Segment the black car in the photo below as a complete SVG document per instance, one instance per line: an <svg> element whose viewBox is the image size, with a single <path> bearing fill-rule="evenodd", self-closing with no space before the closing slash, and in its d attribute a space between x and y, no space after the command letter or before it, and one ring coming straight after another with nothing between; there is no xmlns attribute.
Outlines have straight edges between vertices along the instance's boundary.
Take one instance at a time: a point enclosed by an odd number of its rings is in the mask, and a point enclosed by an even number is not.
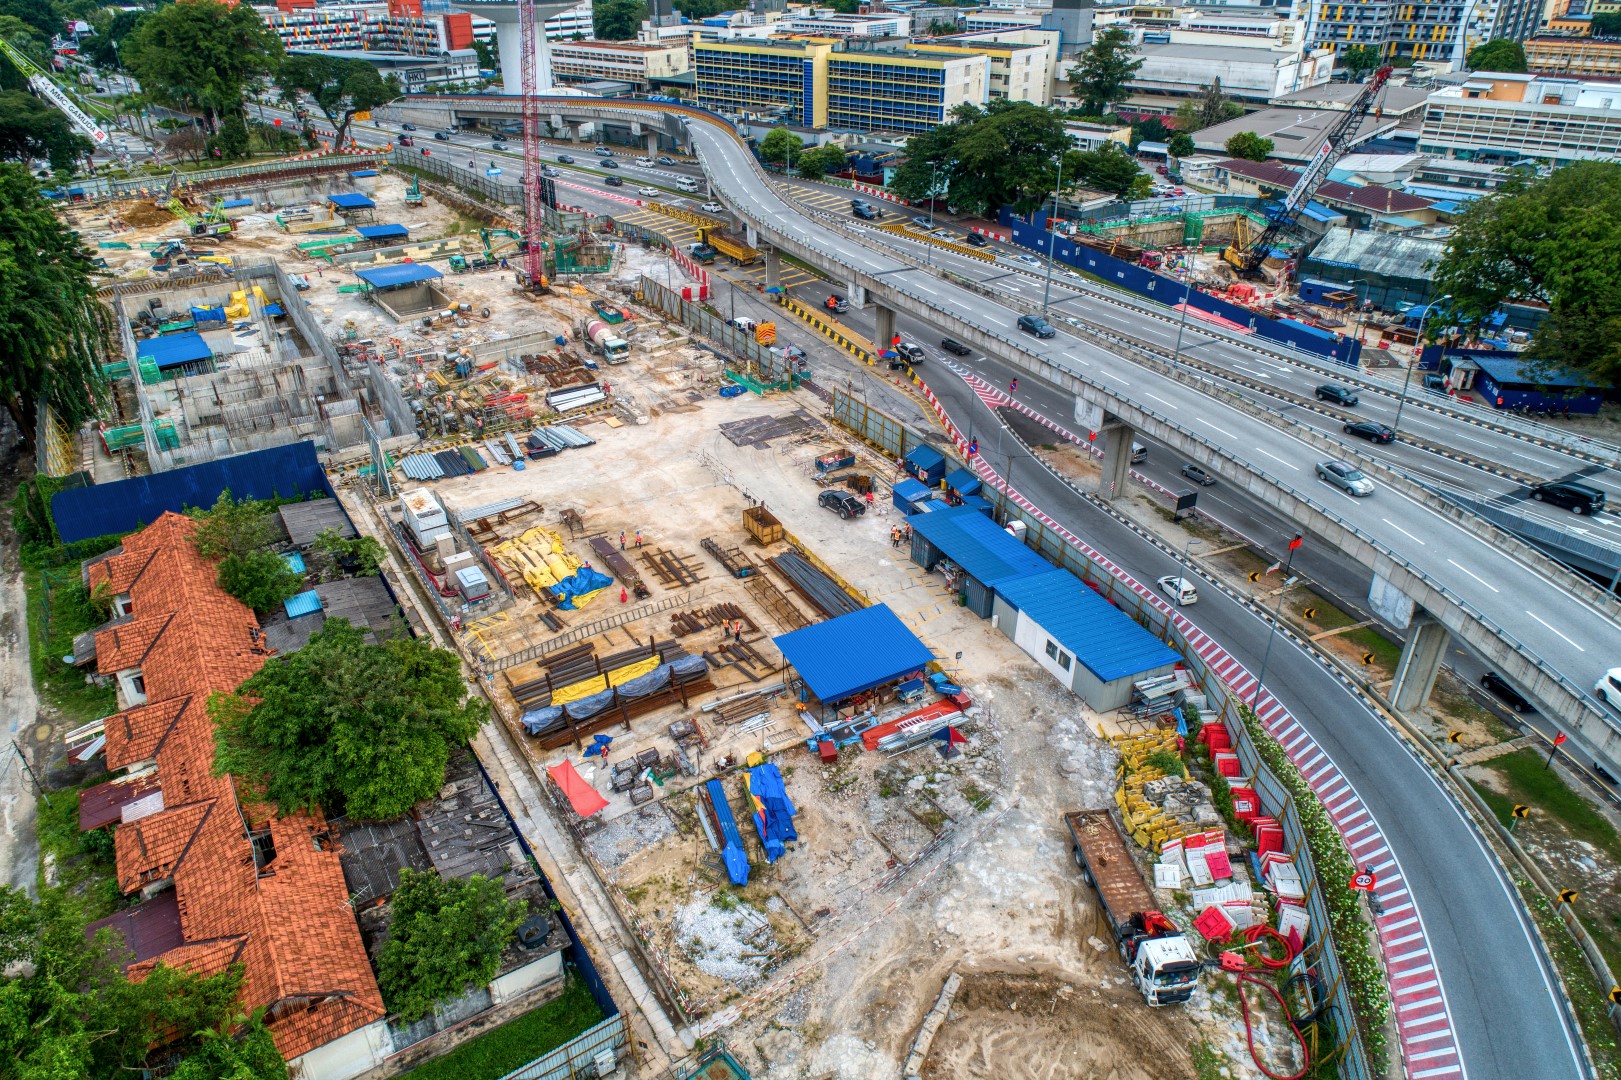
<svg viewBox="0 0 1621 1080"><path fill-rule="evenodd" d="M1423 385L1426 390L1434 393L1446 395L1448 391L1445 379L1440 375L1432 372L1423 375Z"/></svg>
<svg viewBox="0 0 1621 1080"><path fill-rule="evenodd" d="M1357 394L1350 388L1332 384L1318 385L1314 393L1318 401L1326 401L1346 407L1355 407L1360 402Z"/></svg>
<svg viewBox="0 0 1621 1080"><path fill-rule="evenodd" d="M948 352L952 353L959 356L970 356L972 351L970 348L954 339L948 337L941 340L941 348Z"/></svg>
<svg viewBox="0 0 1621 1080"><path fill-rule="evenodd" d="M1396 434L1393 429L1385 425L1369 421L1360 421L1345 424L1342 430L1346 433L1368 440L1377 444L1388 444L1393 442Z"/></svg>
<svg viewBox="0 0 1621 1080"><path fill-rule="evenodd" d="M988 246L988 240L982 235L977 233L969 233L964 235L964 242L972 246L979 247Z"/></svg>
<svg viewBox="0 0 1621 1080"><path fill-rule="evenodd" d="M624 182L623 178L618 176L610 176L603 178L602 182L606 186L618 187L623 186Z"/></svg>
<svg viewBox="0 0 1621 1080"><path fill-rule="evenodd" d="M859 218L865 220L874 220L880 218L882 215L880 211L866 204L852 205L852 213Z"/></svg>
<svg viewBox="0 0 1621 1080"><path fill-rule="evenodd" d="M572 156L565 154L559 154L556 160L561 164L573 164L575 160Z"/></svg>
<svg viewBox="0 0 1621 1080"><path fill-rule="evenodd" d="M617 162L610 159L605 159L599 162L599 166L604 169L618 169L619 165Z"/></svg>
<svg viewBox="0 0 1621 1080"><path fill-rule="evenodd" d="M1019 317L1016 324L1021 331L1032 334L1042 339L1053 338L1057 331L1043 318L1039 316L1026 314Z"/></svg>
<svg viewBox="0 0 1621 1080"><path fill-rule="evenodd" d="M1479 678L1482 687L1499 699L1513 712L1521 714L1533 711L1531 704L1495 671L1488 671Z"/></svg>
<svg viewBox="0 0 1621 1080"><path fill-rule="evenodd" d="M413 131L417 130L417 125L410 123L401 123L401 131Z"/></svg>
<svg viewBox="0 0 1621 1080"><path fill-rule="evenodd" d="M1596 513L1603 509L1606 501L1605 491L1572 482L1555 482L1536 485L1531 488L1531 500L1548 503L1567 509L1577 515Z"/></svg>
<svg viewBox="0 0 1621 1080"><path fill-rule="evenodd" d="M452 138L449 133L442 131L437 131L433 134L435 139L441 141L448 141Z"/></svg>
<svg viewBox="0 0 1621 1080"><path fill-rule="evenodd" d="M838 513L840 517L847 520L865 514L866 505L862 500L849 491L835 489L822 491L818 498L818 504L822 507Z"/></svg>

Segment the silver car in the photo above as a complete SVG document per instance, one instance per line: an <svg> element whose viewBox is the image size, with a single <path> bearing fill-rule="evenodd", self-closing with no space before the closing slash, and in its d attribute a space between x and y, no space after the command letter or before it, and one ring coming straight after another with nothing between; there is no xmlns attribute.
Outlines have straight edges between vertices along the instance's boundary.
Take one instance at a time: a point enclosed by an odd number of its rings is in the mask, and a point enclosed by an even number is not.
<svg viewBox="0 0 1621 1080"><path fill-rule="evenodd" d="M1325 461L1317 464L1316 471L1318 478L1353 496L1359 497L1371 495L1375 489L1373 482L1352 465L1341 461Z"/></svg>

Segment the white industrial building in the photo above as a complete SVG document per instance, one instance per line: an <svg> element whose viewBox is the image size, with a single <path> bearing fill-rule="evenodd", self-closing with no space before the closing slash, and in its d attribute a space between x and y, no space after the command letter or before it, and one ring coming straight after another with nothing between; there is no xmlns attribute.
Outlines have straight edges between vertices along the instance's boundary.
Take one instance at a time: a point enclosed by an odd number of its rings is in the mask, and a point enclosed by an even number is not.
<svg viewBox="0 0 1621 1080"><path fill-rule="evenodd" d="M1621 157L1621 85L1531 74L1476 73L1461 84L1437 90L1427 99L1418 146L1420 153L1472 161L1506 164L1525 158L1561 165L1580 160L1607 160Z"/></svg>

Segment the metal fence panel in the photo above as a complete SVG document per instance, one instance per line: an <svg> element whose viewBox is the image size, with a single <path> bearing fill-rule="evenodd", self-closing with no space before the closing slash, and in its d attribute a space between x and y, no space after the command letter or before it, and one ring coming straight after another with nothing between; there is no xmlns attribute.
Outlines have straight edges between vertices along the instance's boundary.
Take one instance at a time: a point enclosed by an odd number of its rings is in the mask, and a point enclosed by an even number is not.
<svg viewBox="0 0 1621 1080"><path fill-rule="evenodd" d="M504 1076L499 1080L559 1080L581 1076L595 1076L599 1074L591 1064L599 1052L608 1051L617 1057L627 1040L627 1026L623 1015L616 1015L604 1020L564 1045Z"/></svg>

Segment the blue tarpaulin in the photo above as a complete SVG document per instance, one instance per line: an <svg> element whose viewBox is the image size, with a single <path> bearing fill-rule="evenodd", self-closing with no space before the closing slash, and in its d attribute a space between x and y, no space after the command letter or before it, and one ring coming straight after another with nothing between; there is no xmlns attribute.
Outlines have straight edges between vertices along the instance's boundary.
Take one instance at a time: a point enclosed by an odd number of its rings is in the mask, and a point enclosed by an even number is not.
<svg viewBox="0 0 1621 1080"><path fill-rule="evenodd" d="M265 306L264 310L267 315L284 315L285 311L281 304L277 303L270 303Z"/></svg>
<svg viewBox="0 0 1621 1080"><path fill-rule="evenodd" d="M137 352L139 358L153 360L160 369L211 359L212 354L205 340L194 330L148 339L138 343Z"/></svg>
<svg viewBox="0 0 1621 1080"><path fill-rule="evenodd" d="M383 224L379 225L358 226L355 231L364 238L373 240L398 238L403 239L408 237L408 231L406 227L400 224Z"/></svg>
<svg viewBox="0 0 1621 1080"><path fill-rule="evenodd" d="M344 193L346 194L328 195L328 201L340 209L346 209L350 210L375 208L375 203L371 199L364 195L356 193Z"/></svg>
<svg viewBox="0 0 1621 1080"><path fill-rule="evenodd" d="M358 178L373 177L379 175L377 170L360 170L356 171L352 171L349 175L353 178Z"/></svg>
<svg viewBox="0 0 1621 1080"><path fill-rule="evenodd" d="M426 264L412 263L399 264L373 268L356 270L357 276L375 288L387 288L443 278L441 272Z"/></svg>
<svg viewBox="0 0 1621 1080"><path fill-rule="evenodd" d="M242 198L225 200L219 205L223 208L228 209L250 207L254 205L252 199Z"/></svg>
<svg viewBox="0 0 1621 1080"><path fill-rule="evenodd" d="M293 551L284 553L281 557L286 566L293 571L302 574L308 570L300 552Z"/></svg>
<svg viewBox="0 0 1621 1080"><path fill-rule="evenodd" d="M746 852L723 786L719 780L709 780L706 787L720 835L717 840L722 850L722 856L731 884L739 887L747 884L749 876L749 864Z"/></svg>
<svg viewBox="0 0 1621 1080"><path fill-rule="evenodd" d="M776 765L769 762L749 770L746 775L746 786L752 801L756 827L761 839L768 862L774 862L784 854L786 842L798 840L792 819L796 811L786 793L781 773Z"/></svg>
<svg viewBox="0 0 1621 1080"><path fill-rule="evenodd" d="M819 700L829 705L853 695L915 673L935 658L931 652L885 604L878 604L777 637L772 640Z"/></svg>
<svg viewBox="0 0 1621 1080"><path fill-rule="evenodd" d="M215 306L211 307L192 305L191 310L193 319L197 322L226 322L225 310L223 306Z"/></svg>
<svg viewBox="0 0 1621 1080"><path fill-rule="evenodd" d="M549 589L560 601L559 606L567 610L574 610L573 599L584 594L595 592L608 587L613 583L611 578L589 567L582 567L569 577Z"/></svg>

